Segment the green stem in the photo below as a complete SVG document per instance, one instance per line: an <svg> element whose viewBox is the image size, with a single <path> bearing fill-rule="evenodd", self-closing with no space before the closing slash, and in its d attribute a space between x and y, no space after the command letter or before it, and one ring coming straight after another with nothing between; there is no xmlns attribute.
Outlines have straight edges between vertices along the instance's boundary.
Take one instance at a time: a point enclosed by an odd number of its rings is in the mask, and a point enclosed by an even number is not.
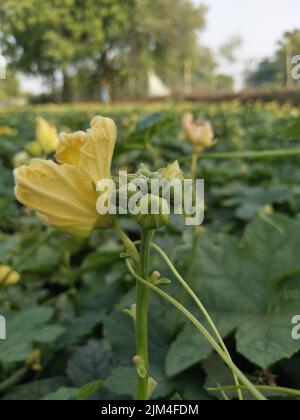
<svg viewBox="0 0 300 420"><path fill-rule="evenodd" d="M249 151L227 152L213 152L203 153L201 157L203 159L215 160L238 159L255 159L278 158L292 156L300 156L300 148L296 148L290 149L286 149L280 149L257 151ZM179 158L179 162L184 162L190 160L190 156L187 156L180 159Z"/></svg>
<svg viewBox="0 0 300 420"><path fill-rule="evenodd" d="M128 259L127 259L126 263L131 274L140 282L154 291L168 301L174 306L185 316L189 319L189 320L207 340L222 359L227 365L237 376L246 387L253 396L259 400L267 400L255 387L248 379L236 366L231 359L223 350L220 346L206 329L195 316L171 296L166 293L148 281L145 280L136 274Z"/></svg>
<svg viewBox="0 0 300 420"><path fill-rule="evenodd" d="M21 382L27 373L28 371L28 367L23 367L18 370L10 377L0 384L0 394L2 394L8 391L13 387Z"/></svg>
<svg viewBox="0 0 300 420"><path fill-rule="evenodd" d="M140 257L137 249L133 242L130 239L123 230L116 220L113 228L115 232L119 237L123 243L126 249L126 250L135 263L139 269L140 271Z"/></svg>
<svg viewBox="0 0 300 420"><path fill-rule="evenodd" d="M194 181L195 178L197 173L199 157L200 157L200 152L199 152L195 150L192 155L191 170L191 176Z"/></svg>
<svg viewBox="0 0 300 420"><path fill-rule="evenodd" d="M157 244L151 243L151 247L159 254L166 263L171 270L174 275L179 282L187 293L193 299L197 306L203 314L215 335L221 346L227 355L231 357L229 352L218 330L208 312L198 297L193 290L189 285L183 278L179 273L167 255ZM243 396L241 391L239 388L239 382L237 376L233 371L234 380L237 387L237 391L239 399L243 401Z"/></svg>
<svg viewBox="0 0 300 420"><path fill-rule="evenodd" d="M276 392L284 394L296 396L300 397L300 391L294 389L282 387L272 386L255 386L256 389L259 390L263 391ZM226 387L210 388L206 389L211 392L231 391L235 391L238 388L246 390L247 388L244 386L238 386L240 387L234 386L224 386Z"/></svg>
<svg viewBox="0 0 300 420"><path fill-rule="evenodd" d="M136 397L137 400L149 400L149 366L148 343L148 318L149 296L149 290L147 286L137 280L136 291L136 347L137 355L142 364L143 370L142 375L138 368L138 381ZM142 234L140 252L140 274L142 278L149 279L149 267L150 245L152 237L152 232L150 231L143 230Z"/></svg>
<svg viewBox="0 0 300 420"><path fill-rule="evenodd" d="M199 227L195 226L193 228L193 236L192 251L189 258L188 265L188 269L186 279L187 279L186 283L189 284L193 284L193 280L195 272L195 263L197 260L197 251L199 240L199 236L197 228ZM186 290L183 289L181 293L180 300L180 301L184 307L187 301L187 296ZM179 314L177 313L175 320L173 329L176 333L178 326L178 322Z"/></svg>

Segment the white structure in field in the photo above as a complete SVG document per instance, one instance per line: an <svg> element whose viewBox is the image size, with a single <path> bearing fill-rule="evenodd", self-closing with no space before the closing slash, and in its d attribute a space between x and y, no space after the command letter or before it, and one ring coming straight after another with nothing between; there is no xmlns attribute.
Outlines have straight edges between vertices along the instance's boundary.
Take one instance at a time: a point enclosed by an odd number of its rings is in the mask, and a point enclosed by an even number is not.
<svg viewBox="0 0 300 420"><path fill-rule="evenodd" d="M162 81L155 73L153 70L149 70L151 71L148 71L148 76L149 96L152 97L162 97L169 96L171 92L171 91Z"/></svg>
<svg viewBox="0 0 300 420"><path fill-rule="evenodd" d="M6 78L6 60L0 53L0 80L5 80Z"/></svg>

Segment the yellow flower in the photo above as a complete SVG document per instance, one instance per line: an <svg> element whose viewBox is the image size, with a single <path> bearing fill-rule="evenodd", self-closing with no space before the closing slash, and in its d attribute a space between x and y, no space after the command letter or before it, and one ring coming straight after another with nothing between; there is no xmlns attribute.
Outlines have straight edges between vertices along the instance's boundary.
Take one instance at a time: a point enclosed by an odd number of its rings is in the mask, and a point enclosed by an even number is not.
<svg viewBox="0 0 300 420"><path fill-rule="evenodd" d="M161 175L162 177L163 178L169 181L178 180L183 180L184 178L183 173L177 160L175 162L169 165L164 169L163 170Z"/></svg>
<svg viewBox="0 0 300 420"><path fill-rule="evenodd" d="M213 140L214 139L214 135L212 127L209 121L201 120L194 120L192 113L186 113L183 118L183 127L184 133L188 141L195 146L200 149L202 149L211 147L215 144Z"/></svg>
<svg viewBox="0 0 300 420"><path fill-rule="evenodd" d="M35 156L39 156L43 154L43 153L47 155L54 152L58 145L59 140L56 128L49 123L42 117L38 117L36 121L36 140L28 144L26 148L28 152Z"/></svg>
<svg viewBox="0 0 300 420"><path fill-rule="evenodd" d="M12 270L9 266L5 266L1 265L0 268L0 285L7 287L12 286L16 284L20 281L20 274L15 271Z"/></svg>
<svg viewBox="0 0 300 420"><path fill-rule="evenodd" d="M116 127L112 120L96 116L91 123L91 129L86 133L82 132L71 134L61 134L60 141L57 149L56 158L59 164L49 160L33 159L30 165L19 168L14 171L16 185L15 192L17 199L22 203L36 212L45 223L56 227L68 233L83 237L88 237L94 228L106 228L112 226L113 220L110 215L98 215L96 208L97 195L96 186L101 179L107 179L111 177L111 163L116 140Z"/></svg>
<svg viewBox="0 0 300 420"><path fill-rule="evenodd" d="M43 118L38 116L37 120L36 133L36 137L37 141L41 146L44 152L47 154L51 153L55 151L58 145L58 134L55 126L53 126L49 123Z"/></svg>

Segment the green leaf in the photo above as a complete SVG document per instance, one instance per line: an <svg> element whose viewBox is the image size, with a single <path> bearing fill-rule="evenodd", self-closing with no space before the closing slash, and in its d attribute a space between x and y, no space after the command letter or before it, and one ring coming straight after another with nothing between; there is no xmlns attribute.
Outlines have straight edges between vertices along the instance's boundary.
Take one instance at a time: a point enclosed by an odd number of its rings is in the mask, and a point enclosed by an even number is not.
<svg viewBox="0 0 300 420"><path fill-rule="evenodd" d="M291 310L289 296L284 300L280 299L277 286L278 279L290 272L294 272L299 269L300 245L300 224L282 215L259 215L247 228L241 243L235 238L223 235L207 234L202 239L198 269L199 273L197 288L217 325L223 322L231 323L231 327L238 328L236 337L238 349L249 360L263 368L267 368L283 358L289 357L300 349L300 342L293 340L291 333L292 326L291 321L295 313ZM294 286L299 293L299 281Z"/></svg>
<svg viewBox="0 0 300 420"><path fill-rule="evenodd" d="M236 213L237 217L243 220L252 220L260 209L266 205L279 204L285 203L292 199L293 194L287 186L275 184L268 187L248 187L242 186L231 189L233 196L222 203L228 207L237 206ZM224 190L230 193L230 187Z"/></svg>
<svg viewBox="0 0 300 420"><path fill-rule="evenodd" d="M203 362L203 367L207 375L206 380L204 385L205 389L212 388L216 388L221 386L225 386L233 383L233 377L231 372L225 364L217 354L213 353L208 359ZM225 399L220 392L209 392L209 395L214 396L221 400ZM226 394L229 398L236 397L236 392L226 392Z"/></svg>
<svg viewBox="0 0 300 420"><path fill-rule="evenodd" d="M26 358L31 351L34 343L50 343L54 341L63 333L64 329L58 325L50 325L49 322L53 315L53 310L49 308L40 308L27 309L16 314L10 314L7 318L7 339L0 342L0 362L20 362L26 359Z"/></svg>
<svg viewBox="0 0 300 420"><path fill-rule="evenodd" d="M105 387L111 392L116 395L121 396L127 396L134 397L136 388L136 369L133 367L118 367L113 369L110 375L105 382Z"/></svg>
<svg viewBox="0 0 300 420"><path fill-rule="evenodd" d="M212 350L209 344L197 331L194 326L187 324L182 331L177 337L175 341L172 344L168 353L166 361L166 367L167 375L173 376L183 371L191 366L208 357Z"/></svg>
<svg viewBox="0 0 300 420"><path fill-rule="evenodd" d="M273 315L269 316L262 316L254 317L250 320L239 327L237 334L237 350L244 355L250 360L262 367L266 367L282 359L288 358L299 350L300 346L299 340L292 339L291 334L291 316L287 315Z"/></svg>
<svg viewBox="0 0 300 420"><path fill-rule="evenodd" d="M105 341L99 341L92 339L85 345L78 348L68 363L67 370L68 375L74 386L81 387L93 381L105 379L109 374L111 370L113 362L112 359L112 354L109 347Z"/></svg>
<svg viewBox="0 0 300 420"><path fill-rule="evenodd" d="M63 386L64 382L64 378L60 377L53 377L50 378L29 382L23 385L17 386L13 391L6 395L3 399L5 400L18 401L16 400L23 401L28 401L39 400L44 397L44 396L56 391L59 387Z"/></svg>
<svg viewBox="0 0 300 420"><path fill-rule="evenodd" d="M41 400L48 401L61 401L73 399L75 398L78 392L78 389L74 388L62 387L56 391L52 393L50 393L43 397Z"/></svg>

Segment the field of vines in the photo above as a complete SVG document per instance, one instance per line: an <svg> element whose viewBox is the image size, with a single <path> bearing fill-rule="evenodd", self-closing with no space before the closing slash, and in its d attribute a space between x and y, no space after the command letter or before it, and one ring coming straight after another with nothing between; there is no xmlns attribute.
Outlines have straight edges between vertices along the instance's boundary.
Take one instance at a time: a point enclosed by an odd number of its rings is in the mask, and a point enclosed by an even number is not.
<svg viewBox="0 0 300 420"><path fill-rule="evenodd" d="M300 109L286 105L232 102L216 104L148 104L104 106L95 104L59 106L52 105L0 108L0 314L6 321L6 339L0 339L0 399L7 400L131 400L136 398L137 381L143 382L146 372L149 383L148 397L154 400L210 400L239 399L300 399L300 377L300 314ZM142 279L128 270L128 256L123 244L113 229L95 230L87 238L73 236L47 225L34 213L15 199L13 170L25 158L39 157L37 123L40 116L59 132L86 131L93 117L100 115L112 118L117 125L118 133L111 169L114 176L122 169L135 174L143 163L142 171L156 172L177 160L185 177L191 173L193 147L185 138L181 120L188 111L197 119L210 121L214 132L214 146L201 150L196 161L195 176L205 181L205 222L197 228L186 226L183 216L171 215L167 224L156 231L153 242L164 254L151 249L149 269L151 284L149 315L149 367L137 356L133 307L136 302L136 286ZM117 221L132 243L140 240L140 227L135 218L120 215ZM214 339L215 347L211 344L201 327ZM193 290L195 300L178 279ZM209 318L198 308L202 305L206 308ZM49 153L47 158L54 160L54 153Z"/></svg>

